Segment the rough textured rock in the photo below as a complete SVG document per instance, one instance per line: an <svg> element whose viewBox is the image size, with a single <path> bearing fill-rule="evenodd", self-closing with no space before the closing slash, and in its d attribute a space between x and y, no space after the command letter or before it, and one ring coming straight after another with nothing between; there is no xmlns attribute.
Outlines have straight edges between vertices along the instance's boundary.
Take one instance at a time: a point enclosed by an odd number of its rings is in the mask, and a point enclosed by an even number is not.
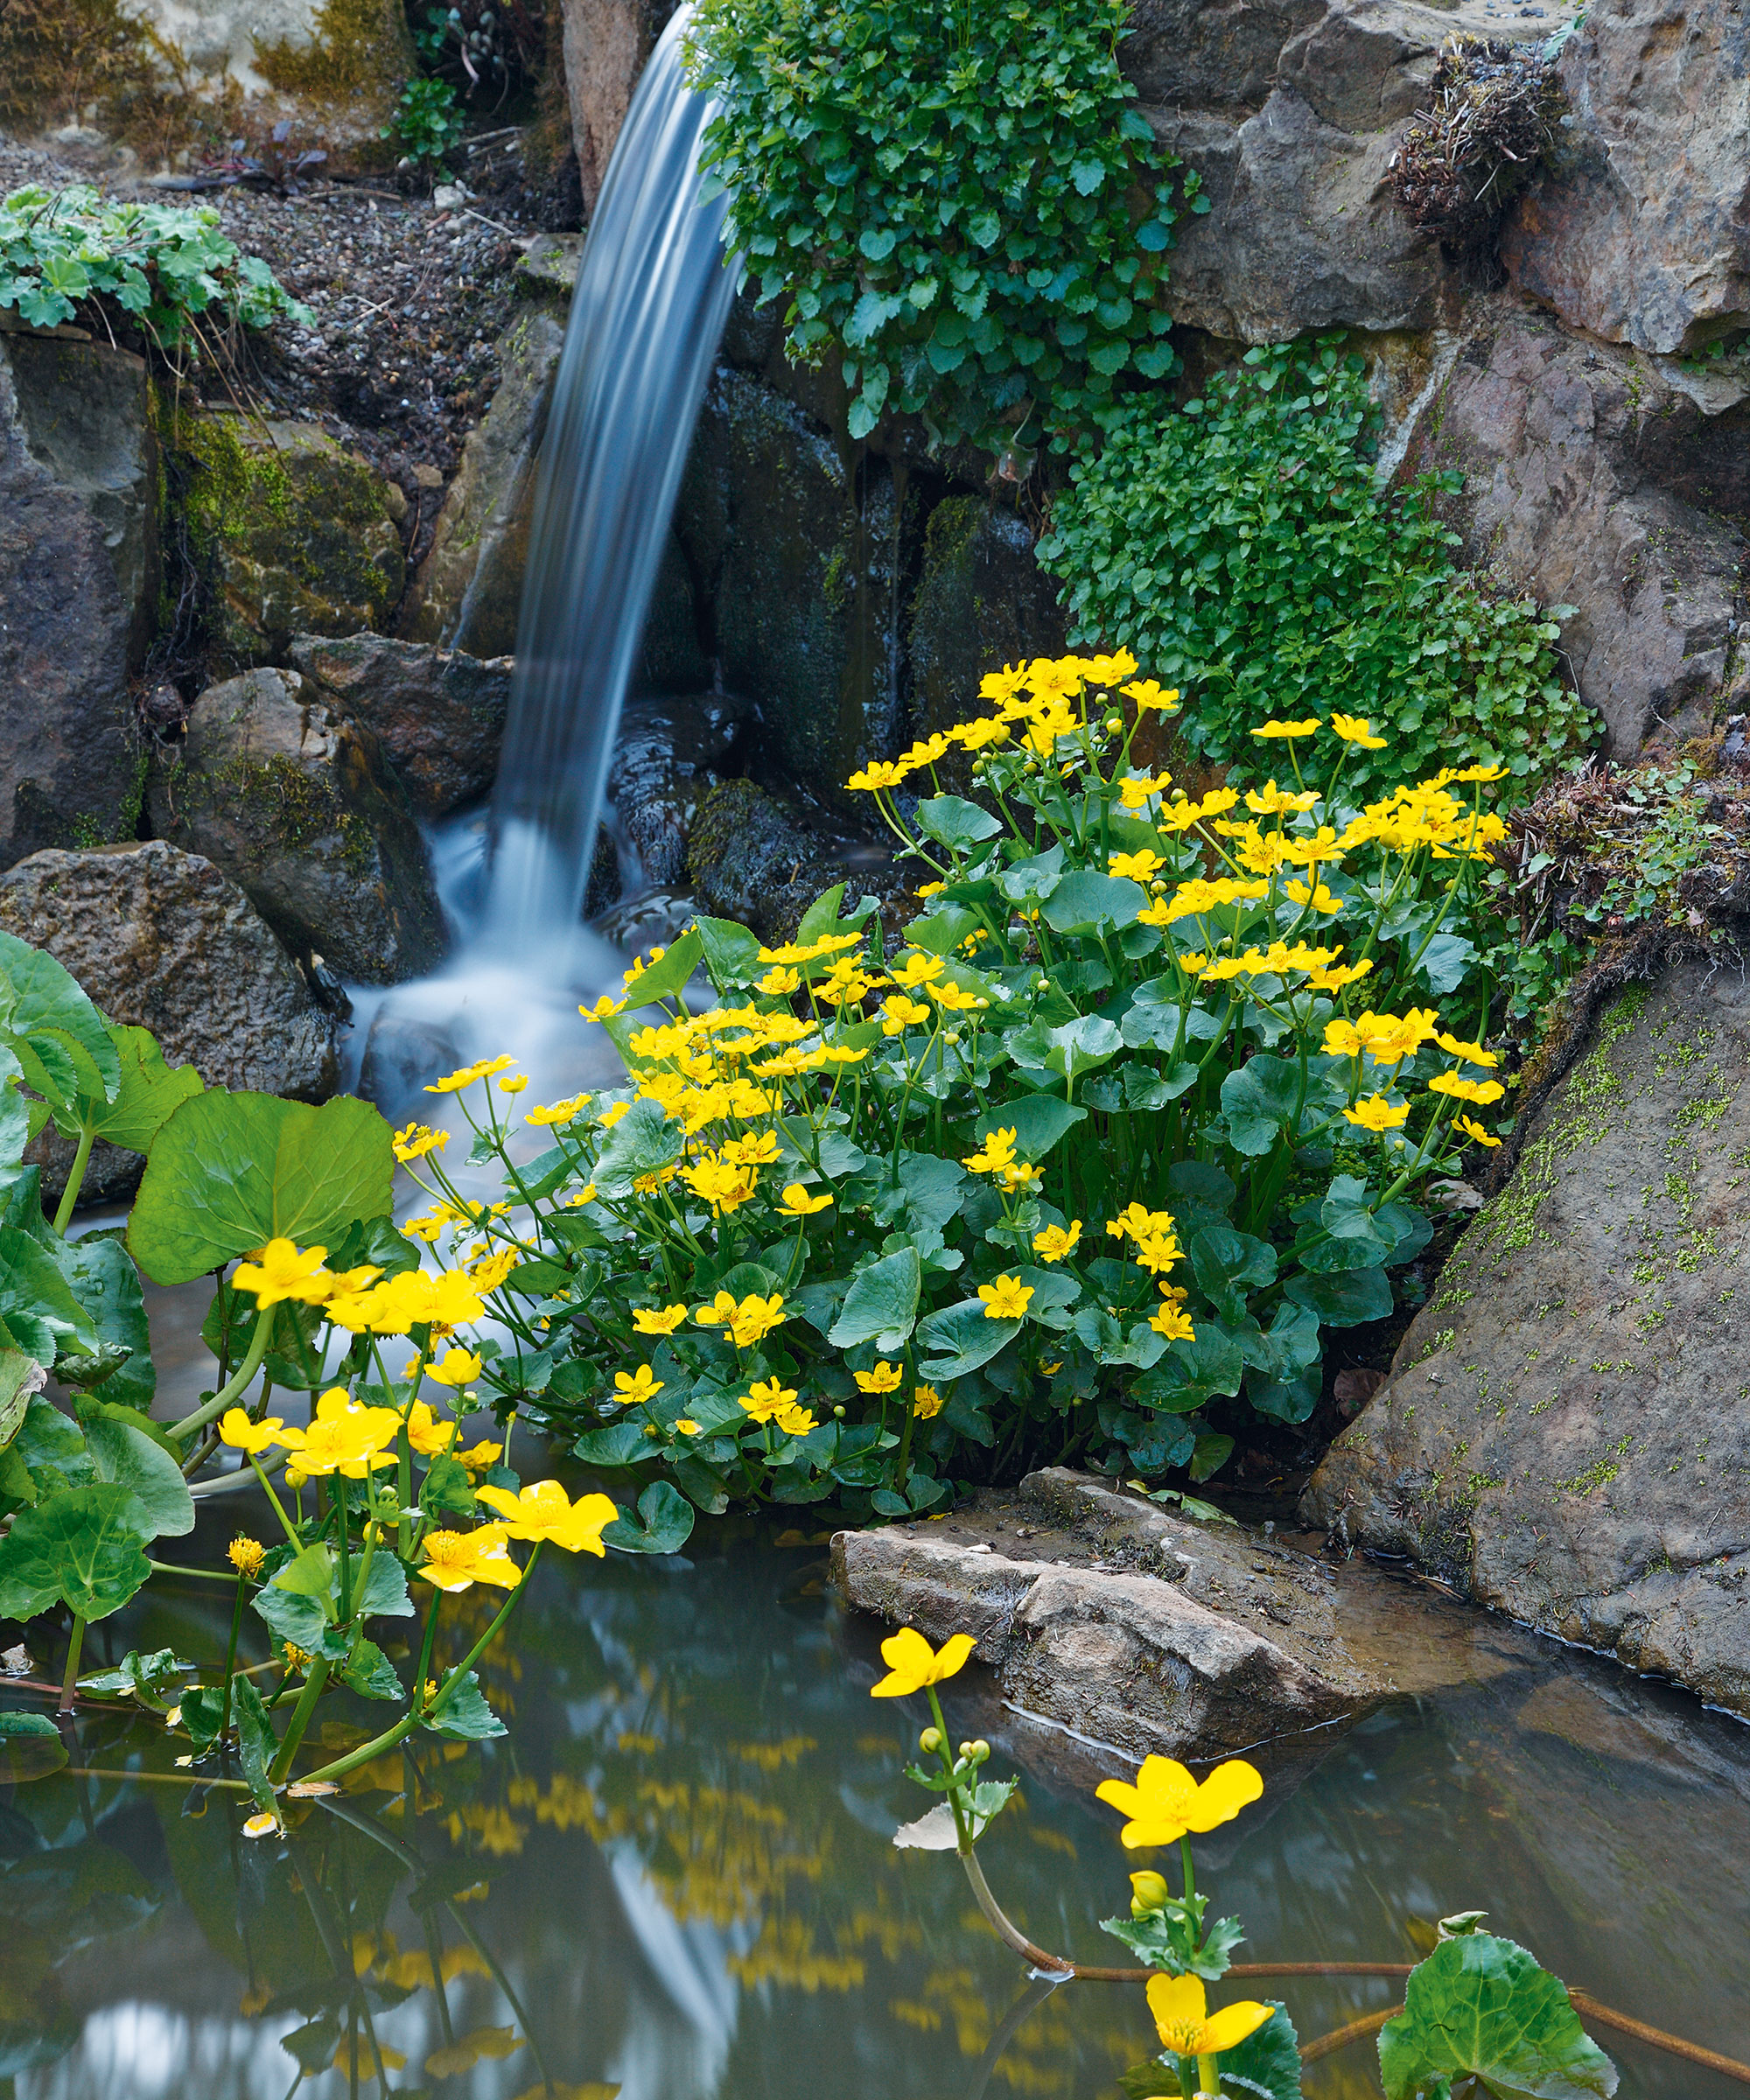
<svg viewBox="0 0 1750 2100"><path fill-rule="evenodd" d="M419 816L433 820L486 793L495 778L514 669L512 657L482 660L463 653L370 634L332 640L308 635L295 637L288 654L292 667L313 681L339 710L374 734L402 780Z"/></svg>
<svg viewBox="0 0 1750 2100"><path fill-rule="evenodd" d="M1690 350L1750 323L1750 51L1743 11L1734 0L1610 0L1589 8L1558 66L1573 118L1555 163L1514 206L1502 234L1502 256L1516 282L1572 323L1606 340L1665 353Z"/></svg>
<svg viewBox="0 0 1750 2100"><path fill-rule="evenodd" d="M171 1065L193 1062L209 1084L320 1102L338 1085L333 1018L316 999L303 973L242 892L208 860L155 840L90 850L37 852L0 876L0 928L53 954L114 1021L151 1029ZM94 1149L83 1190L91 1200L122 1194L138 1181L140 1157L100 1143ZM32 1149L52 1197L62 1187L72 1151L50 1128Z"/></svg>
<svg viewBox="0 0 1750 2100"><path fill-rule="evenodd" d="M1516 1173L1468 1228L1401 1347L1391 1378L1332 1448L1307 1493L1305 1515L1356 1544L1404 1554L1535 1627L1686 1684L1715 1704L1750 1712L1750 1408L1740 1309L1750 1213L1743 1185L1750 1116L1750 985L1742 971L1692 964L1625 991L1599 1021L1590 1046L1533 1124Z"/></svg>
<svg viewBox="0 0 1750 2100"><path fill-rule="evenodd" d="M789 939L806 908L834 879L820 841L785 804L751 780L735 779L718 783L704 795L691 822L687 848L687 872L700 905L710 914L750 925L770 945Z"/></svg>
<svg viewBox="0 0 1750 2100"><path fill-rule="evenodd" d="M357 981L390 984L427 971L444 954L444 930L429 861L406 795L370 732L340 716L312 682L295 672L262 668L211 688L193 704L181 753L156 770L150 790L151 819L158 833L211 859L238 883L282 938L300 953L318 952L340 976Z"/></svg>
<svg viewBox="0 0 1750 2100"><path fill-rule="evenodd" d="M620 832L636 852L647 883L666 888L685 881L687 840L699 806L717 779L735 773L751 710L728 696L704 694L690 698L634 700L626 707L609 775L608 794Z"/></svg>
<svg viewBox="0 0 1750 2100"><path fill-rule="evenodd" d="M430 551L422 564L396 626L402 639L436 643L486 658L514 653L534 503L537 464L564 334L564 316L542 304L531 304L508 327L498 347L502 377L485 418L466 441L461 465L444 498Z"/></svg>
<svg viewBox="0 0 1750 2100"><path fill-rule="evenodd" d="M637 80L660 33L676 10L677 0L562 0L564 70L570 104L573 134L585 206L592 211Z"/></svg>
<svg viewBox="0 0 1750 2100"><path fill-rule="evenodd" d="M697 595L710 608L724 684L760 701L769 754L788 776L826 802L844 802L844 781L859 764L890 749L898 727L898 587L906 563L903 537L910 514L885 462L866 458L858 474L823 427L764 383L724 364L712 376L677 506L675 529Z"/></svg>
<svg viewBox="0 0 1750 2100"><path fill-rule="evenodd" d="M94 345L0 332L0 866L47 845L91 845L135 832L145 770L126 679L146 644L157 588L157 465L145 366L136 356Z"/></svg>
<svg viewBox="0 0 1750 2100"><path fill-rule="evenodd" d="M1614 752L1630 758L1656 730L1675 738L1707 729L1716 710L1740 695L1746 676L1736 635L1745 611L1745 522L1750 522L1743 410L1709 416L1650 360L1581 340L1508 297L1481 302L1466 318L1465 339L1443 382L1424 402L1404 458L1404 475L1455 467L1466 476L1462 494L1441 500L1465 538L1461 559L1485 570L1502 590L1578 609L1564 627L1563 647L1584 697L1604 716Z"/></svg>
<svg viewBox="0 0 1750 2100"><path fill-rule="evenodd" d="M185 408L178 414L173 441L188 473L185 503L192 554L205 585L211 668L221 674L285 660L294 634L344 635L382 626L402 598L406 571L400 528L407 507L402 491L316 426Z"/></svg>
<svg viewBox="0 0 1750 2100"><path fill-rule="evenodd" d="M940 1522L835 1536L833 1578L850 1603L941 1641L957 1630L976 1634L978 1659L998 1674L1005 1706L1137 1759L1153 1752L1200 1760L1233 1753L1290 1732L1359 1715L1388 1694L1480 1681L1499 1674L1506 1662L1487 1624L1362 1565L1338 1570L1286 1544L1234 1525L1188 1521L1080 1474L1054 1468L1026 1478L1017 1497L989 1496Z"/></svg>

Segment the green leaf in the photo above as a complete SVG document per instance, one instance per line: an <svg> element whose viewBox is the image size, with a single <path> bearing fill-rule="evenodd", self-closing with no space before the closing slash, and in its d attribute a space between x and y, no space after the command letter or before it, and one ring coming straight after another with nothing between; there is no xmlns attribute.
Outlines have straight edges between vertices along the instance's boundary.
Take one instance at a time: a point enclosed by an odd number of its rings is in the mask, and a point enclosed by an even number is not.
<svg viewBox="0 0 1750 2100"><path fill-rule="evenodd" d="M67 1380L89 1389L101 1385L102 1400L146 1410L156 1393L156 1373L150 1348L151 1337L139 1278L119 1233L91 1233L51 1250L74 1298L89 1320L102 1355L107 1353L114 1367L96 1376L76 1375Z"/></svg>
<svg viewBox="0 0 1750 2100"><path fill-rule="evenodd" d="M696 923L704 964L719 992L749 987L768 967L760 957L760 942L757 934L738 922L702 917Z"/></svg>
<svg viewBox="0 0 1750 2100"><path fill-rule="evenodd" d="M892 1355L900 1350L914 1328L921 1284L920 1259L915 1248L906 1246L858 1271L828 1339L836 1348L847 1348L872 1340L880 1355Z"/></svg>
<svg viewBox="0 0 1750 2100"><path fill-rule="evenodd" d="M398 1675L378 1645L362 1637L357 1641L339 1673L344 1684L360 1696L377 1700L402 1701L405 1695Z"/></svg>
<svg viewBox="0 0 1750 2100"><path fill-rule="evenodd" d="M335 1592L336 1563L332 1551L325 1544L318 1544L304 1548L274 1574L270 1586L297 1596L320 1600L332 1598Z"/></svg>
<svg viewBox="0 0 1750 2100"><path fill-rule="evenodd" d="M75 1298L52 1253L28 1232L15 1226L0 1226L0 1317L13 1341L38 1361L52 1365L58 1355L69 1350L88 1353L94 1350L98 1338L94 1324Z"/></svg>
<svg viewBox="0 0 1750 2100"><path fill-rule="evenodd" d="M476 1673L471 1670L461 1678L438 1712L425 1723L437 1734L456 1740L469 1741L488 1740L507 1734L503 1723L494 1714L480 1690Z"/></svg>
<svg viewBox="0 0 1750 2100"><path fill-rule="evenodd" d="M232 1682L232 1716L237 1733L239 1765L259 1809L277 1813L274 1790L268 1774L279 1744L264 1704L250 1678L240 1674Z"/></svg>
<svg viewBox="0 0 1750 2100"><path fill-rule="evenodd" d="M1293 1129L1303 1085L1298 1064L1259 1053L1224 1081L1220 1092L1230 1145L1243 1156L1257 1156L1270 1151L1282 1130Z"/></svg>
<svg viewBox="0 0 1750 2100"><path fill-rule="evenodd" d="M1426 2100L1441 2082L1474 2077L1486 2092L1502 2100L1603 2100L1616 2091L1617 2072L1609 2059L1586 2034L1561 1982L1541 1968L1527 1950L1508 1939L1472 1932L1444 1942L1412 1971L1406 1986L1406 2008L1380 2031L1379 2058L1387 2100Z"/></svg>
<svg viewBox="0 0 1750 2100"><path fill-rule="evenodd" d="M1243 1375L1244 1362L1240 1345L1213 1320L1194 1320L1195 1340L1172 1342L1161 1361L1134 1385L1134 1396L1143 1404L1184 1413L1211 1396L1237 1395Z"/></svg>
<svg viewBox="0 0 1750 2100"><path fill-rule="evenodd" d="M102 1619L124 1606L147 1581L150 1570L136 1528L136 1501L130 1488L106 1482L63 1489L18 1514L7 1536L0 1541L0 1617L28 1620L59 1601L88 1621Z"/></svg>
<svg viewBox="0 0 1750 2100"><path fill-rule="evenodd" d="M1223 1324L1233 1326L1243 1317L1248 1286L1260 1287L1274 1282L1277 1272L1276 1250L1266 1242L1223 1223L1205 1227L1194 1235L1186 1250L1198 1282Z"/></svg>
<svg viewBox="0 0 1750 2100"><path fill-rule="evenodd" d="M107 1102L114 1099L122 1082L117 1050L98 1011L71 975L53 956L9 934L0 933L0 1037L19 1054L37 1090L70 1103L76 1088L80 1057L84 1059L96 1089ZM38 1076L59 1083L38 1085Z"/></svg>
<svg viewBox="0 0 1750 2100"><path fill-rule="evenodd" d="M159 1284L184 1284L280 1236L307 1245L332 1246L354 1222L389 1214L394 1165L388 1125L368 1102L341 1096L317 1108L261 1095L214 1089L185 1102L161 1128L153 1145L128 1228L128 1249L146 1275Z"/></svg>
<svg viewBox="0 0 1750 2100"><path fill-rule="evenodd" d="M196 1665L180 1659L168 1648L144 1654L130 1649L117 1668L79 1677L79 1690L97 1694L117 1693L135 1698L161 1712L173 1703L175 1681L192 1671Z"/></svg>
<svg viewBox="0 0 1750 2100"><path fill-rule="evenodd" d="M178 1462L143 1431L92 1410L83 1422L86 1444L101 1479L128 1489L134 1501L130 1517L139 1537L146 1543L158 1536L184 1536L194 1529L195 1509Z"/></svg>
<svg viewBox="0 0 1750 2100"><path fill-rule="evenodd" d="M354 1567L352 1607L355 1616L413 1616L415 1608L410 1594L405 1568L394 1553L381 1547L374 1556L362 1586L359 1583Z"/></svg>
<svg viewBox="0 0 1750 2100"><path fill-rule="evenodd" d="M66 1766L69 1755L59 1728L47 1715L16 1710L0 1710L0 1786L25 1782L45 1776Z"/></svg>
<svg viewBox="0 0 1750 2100"><path fill-rule="evenodd" d="M1042 908L1042 917L1053 929L1062 935L1092 935L1105 928L1126 927L1133 923L1148 901L1146 891L1134 880L1079 869L1059 880Z"/></svg>
<svg viewBox="0 0 1750 2100"><path fill-rule="evenodd" d="M581 1435L573 1446L573 1455L586 1464L610 1468L620 1468L636 1464L650 1455L650 1440L644 1437L642 1422L636 1418L626 1418Z"/></svg>
<svg viewBox="0 0 1750 2100"><path fill-rule="evenodd" d="M1324 1325L1331 1326L1355 1326L1387 1317L1393 1308L1392 1289L1382 1268L1370 1267L1337 1275L1310 1275L1304 1272L1290 1278L1284 1287L1284 1298L1312 1311Z"/></svg>
<svg viewBox="0 0 1750 2100"><path fill-rule="evenodd" d="M477 1511L477 1499L467 1468L456 1457L440 1454L430 1460L419 1491L419 1506L431 1513L453 1513L472 1517Z"/></svg>
<svg viewBox="0 0 1750 2100"><path fill-rule="evenodd" d="M202 1077L193 1064L169 1068L153 1035L147 1029L109 1023L105 1026L116 1054L120 1072L119 1088L113 1101L106 1100L101 1092L82 1089L62 1124L70 1137L84 1127L108 1143L139 1153L148 1153L158 1131L181 1103L205 1090Z"/></svg>
<svg viewBox="0 0 1750 2100"><path fill-rule="evenodd" d="M23 1424L32 1397L42 1390L47 1377L47 1368L34 1359L14 1348L0 1348L0 1446L10 1446Z"/></svg>
<svg viewBox="0 0 1750 2100"><path fill-rule="evenodd" d="M919 802L913 819L917 828L926 836L952 849L965 850L978 843L998 836L1004 827L996 816L976 804L948 794Z"/></svg>
<svg viewBox="0 0 1750 2100"><path fill-rule="evenodd" d="M1212 1477L1228 1460L1236 1446L1236 1440L1232 1436L1219 1432L1205 1432L1197 1438L1188 1468L1192 1480L1198 1484Z"/></svg>
<svg viewBox="0 0 1750 2100"><path fill-rule="evenodd" d="M984 1301L975 1298L931 1314L918 1326L917 1348L936 1352L920 1364L921 1376L928 1382L962 1377L990 1361L1021 1331L1022 1320L987 1319Z"/></svg>
<svg viewBox="0 0 1750 2100"><path fill-rule="evenodd" d="M639 1498L635 1517L625 1511L601 1532L604 1542L620 1550L644 1554L667 1554L678 1551L690 1536L696 1517L694 1507L668 1481L658 1481L647 1488Z"/></svg>
<svg viewBox="0 0 1750 2100"><path fill-rule="evenodd" d="M1046 1094L1031 1094L1009 1100L984 1111L975 1124L975 1135L981 1143L999 1129L1014 1129L1018 1155L1033 1165L1046 1158L1066 1134L1077 1124L1087 1120L1088 1110Z"/></svg>
<svg viewBox="0 0 1750 2100"><path fill-rule="evenodd" d="M861 929L878 909L876 900L865 895L853 912L842 920L837 914L846 886L841 882L819 896L803 915L798 928L795 945L802 947L811 946L825 937Z"/></svg>
<svg viewBox="0 0 1750 2100"><path fill-rule="evenodd" d="M344 1657L350 1646L346 1633L336 1628L318 1598L284 1590L271 1581L256 1591L250 1601L252 1609L282 1642L288 1642L313 1656L320 1656L333 1662Z"/></svg>
<svg viewBox="0 0 1750 2100"><path fill-rule="evenodd" d="M619 1200L631 1192L634 1180L669 1166L680 1158L685 1137L681 1124L669 1118L661 1102L640 1098L612 1129L602 1148L592 1178L600 1195Z"/></svg>

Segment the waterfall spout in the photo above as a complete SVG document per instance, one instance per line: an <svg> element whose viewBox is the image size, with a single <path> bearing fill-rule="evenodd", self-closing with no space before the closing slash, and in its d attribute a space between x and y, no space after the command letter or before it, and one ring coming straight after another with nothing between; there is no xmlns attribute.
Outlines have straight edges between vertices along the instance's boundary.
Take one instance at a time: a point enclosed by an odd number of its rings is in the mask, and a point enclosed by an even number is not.
<svg viewBox="0 0 1750 2100"><path fill-rule="evenodd" d="M614 150L583 253L541 461L518 635L516 671L494 806L492 870L479 943L498 960L514 965L570 948L578 923L612 752L704 389L733 297L738 272L725 262L722 235L726 199L700 204L700 145L713 105L685 84L682 46L691 10L682 5L669 23L645 70Z"/></svg>

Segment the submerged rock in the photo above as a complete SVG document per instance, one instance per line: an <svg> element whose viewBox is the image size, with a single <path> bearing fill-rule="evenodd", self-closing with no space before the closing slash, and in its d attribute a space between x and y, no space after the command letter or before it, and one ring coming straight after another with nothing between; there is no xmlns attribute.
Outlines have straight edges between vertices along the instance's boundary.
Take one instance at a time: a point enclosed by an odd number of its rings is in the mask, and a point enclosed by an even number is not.
<svg viewBox="0 0 1750 2100"><path fill-rule="evenodd" d="M1622 992L1593 1027L1586 1054L1532 1122L1516 1172L1466 1230L1400 1348L1390 1379L1334 1445L1312 1480L1303 1513L1354 1544L1407 1556L1474 1596L1544 1630L1690 1686L1713 1704L1750 1713L1750 1404L1739 1308L1750 1217L1743 1171L1750 1132L1750 988L1742 971L1694 962Z"/></svg>
<svg viewBox="0 0 1750 2100"><path fill-rule="evenodd" d="M1506 1666L1484 1621L1362 1565L1339 1570L1288 1545L1234 1524L1192 1522L1082 1474L1052 1468L1026 1477L1015 1498L989 1496L940 1522L836 1535L831 1550L834 1581L851 1605L942 1641L956 1631L975 1634L979 1660L998 1675L1004 1704L1019 1718L1138 1760L1152 1753L1201 1760L1235 1754L1284 1733L1357 1716L1388 1695L1489 1678Z"/></svg>
<svg viewBox="0 0 1750 2100"><path fill-rule="evenodd" d="M147 763L136 733L128 678L145 649L158 589L158 468L146 369L141 359L106 346L0 332L0 866L46 846L91 845L135 834Z"/></svg>
<svg viewBox="0 0 1750 2100"><path fill-rule="evenodd" d="M223 675L259 664L285 662L294 634L343 635L382 626L402 597L406 570L400 528L407 507L402 491L317 426L180 407L171 438L187 474L183 500L190 550L205 587L211 668Z"/></svg>
<svg viewBox="0 0 1750 2100"><path fill-rule="evenodd" d="M1586 9L1557 67L1571 112L1551 164L1513 208L1502 234L1502 256L1516 282L1574 326L1606 340L1661 353L1690 352L1750 323L1750 84L1742 11L1729 0L1611 0Z"/></svg>
<svg viewBox="0 0 1750 2100"><path fill-rule="evenodd" d="M396 630L406 640L435 643L487 659L514 652L540 452L564 336L564 316L542 304L532 303L514 321L498 345L502 379L485 417L466 439L459 468L444 500L430 550L418 570Z"/></svg>
<svg viewBox="0 0 1750 2100"><path fill-rule="evenodd" d="M150 796L153 825L160 835L209 858L239 884L283 939L301 954L318 953L344 977L367 983L395 983L430 970L444 952L444 927L426 850L406 795L370 732L340 714L312 682L293 671L261 668L211 688L193 704L182 751L155 771Z"/></svg>
<svg viewBox="0 0 1750 2100"><path fill-rule="evenodd" d="M374 734L406 788L416 813L428 821L440 817L488 792L496 775L514 669L514 657L480 659L464 653L373 634L360 634L339 640L300 634L288 651L292 667L313 681L339 710Z"/></svg>
<svg viewBox="0 0 1750 2100"><path fill-rule="evenodd" d="M172 1066L192 1062L208 1084L320 1102L338 1086L333 1017L314 996L306 977L241 890L208 860L160 840L91 850L38 852L0 876L0 928L54 955L113 1021L151 1029ZM143 1164L138 1156L101 1143L94 1150L84 1188L89 1199L122 1194L136 1184ZM74 1149L51 1129L37 1140L30 1157L44 1166L46 1192L53 1198L63 1186Z"/></svg>

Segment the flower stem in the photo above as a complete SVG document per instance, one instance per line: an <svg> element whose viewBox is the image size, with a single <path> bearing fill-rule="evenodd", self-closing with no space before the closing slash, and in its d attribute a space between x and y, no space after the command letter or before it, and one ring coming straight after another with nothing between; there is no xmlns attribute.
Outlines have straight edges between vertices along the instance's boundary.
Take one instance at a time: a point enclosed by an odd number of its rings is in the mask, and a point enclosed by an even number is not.
<svg viewBox="0 0 1750 2100"><path fill-rule="evenodd" d="M67 1656L63 1678L58 1711L63 1714L71 1713L75 1704L78 1670L87 1620L76 1614L74 1618Z"/></svg>
<svg viewBox="0 0 1750 2100"><path fill-rule="evenodd" d="M330 1666L326 1658L317 1658L312 1662L304 1686L291 1716L285 1736L269 1771L270 1782L276 1787L284 1783L329 1675Z"/></svg>
<svg viewBox="0 0 1750 2100"><path fill-rule="evenodd" d="M253 1380L267 1352L277 1310L271 1307L258 1314L249 1347L237 1371L204 1406L176 1424L169 1425L166 1433L174 1438L188 1438L214 1421L219 1419L241 1396Z"/></svg>
<svg viewBox="0 0 1750 2100"><path fill-rule="evenodd" d="M74 1214L92 1152L95 1133L94 1126L81 1126L75 1155L53 1222L53 1229L59 1235L64 1235Z"/></svg>
<svg viewBox="0 0 1750 2100"><path fill-rule="evenodd" d="M225 1687L219 1736L221 1743L228 1734L231 1715L234 1665L245 1597L245 1578L240 1570L236 1578L234 1600L226 1662Z"/></svg>

